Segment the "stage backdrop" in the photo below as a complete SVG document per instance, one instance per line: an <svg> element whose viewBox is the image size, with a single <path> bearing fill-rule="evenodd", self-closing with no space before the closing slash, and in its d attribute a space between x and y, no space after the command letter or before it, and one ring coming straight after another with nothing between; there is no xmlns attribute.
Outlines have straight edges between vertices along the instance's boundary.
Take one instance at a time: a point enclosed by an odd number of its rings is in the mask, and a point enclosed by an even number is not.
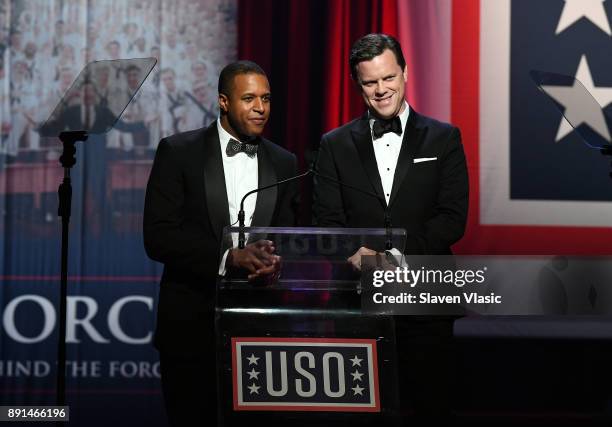
<svg viewBox="0 0 612 427"><path fill-rule="evenodd" d="M181 131L202 127L217 118L216 81L220 68L236 58L236 2L232 0L0 0L0 403L44 404L54 402L60 250L60 223L57 216L57 189L63 174L58 160L61 146L57 139L41 138L38 129L87 61L102 59L156 57L159 61L134 100L120 119L140 130L130 133L111 130L105 137L92 137L84 144L78 143L77 163L73 171L74 188L70 234L67 394L73 425L166 425L160 390L158 357L151 344L161 266L149 260L144 252L141 229L145 186L159 138ZM101 71L100 81L122 78L124 70L110 67ZM97 95L102 99L118 95L105 91L101 83Z"/></svg>
<svg viewBox="0 0 612 427"><path fill-rule="evenodd" d="M484 1L454 0L453 4L451 42L451 119L461 127L466 145L470 177L471 194L468 233L456 249L465 253L519 253L612 254L612 182L609 178L610 162L596 150L589 149L563 118L552 101L538 91L529 74L532 69L565 74L581 81L608 114L610 110L612 80L608 72L611 62L610 18L612 14L612 3L600 1L551 0L534 2L523 0ZM568 100L556 99L562 108L568 108Z"/></svg>
<svg viewBox="0 0 612 427"><path fill-rule="evenodd" d="M612 250L612 185L609 178L610 162L597 151L588 149L550 100L539 91L528 75L532 69L576 76L594 96L606 112L610 112L612 81L606 71L610 66L612 2L600 0L500 0L312 0L307 2L274 0L239 0L239 55L262 63L274 77L275 105L282 104L287 119L270 123L273 140L283 141L308 164L322 134L364 113L364 106L349 76L348 55L353 41L369 32L387 32L401 40L408 67L407 99L415 110L443 121L450 121L461 129L469 169L470 187L469 221L465 236L453 249L463 254L609 254Z"/></svg>
<svg viewBox="0 0 612 427"><path fill-rule="evenodd" d="M75 406L74 419L84 425L127 424L126 414L150 425L163 424L157 357L151 346L160 266L147 260L142 246L141 216L145 185L156 144L163 135L199 127L216 116L214 82L221 66L238 56L261 62L271 78L274 106L269 131L274 140L296 152L303 167L307 165L322 133L363 112L362 103L351 84L346 63L351 42L369 31L387 31L401 39L409 68L408 99L416 110L460 126L470 173L470 212L466 236L454 249L459 253L551 253L610 254L612 247L611 183L608 177L609 161L584 146L549 100L539 93L528 77L532 68L577 76L609 112L612 2L575 0L317 0L302 1L246 0L46 0L0 0L0 307L0 404L53 402L59 260L59 230L56 190L61 178L58 141L41 139L36 129L88 59L158 56L159 63L122 119L142 124L138 133L113 132L78 147L70 247L68 400ZM86 147L91 143L105 146L101 157ZM117 78L121 70L109 70L109 78Z"/></svg>

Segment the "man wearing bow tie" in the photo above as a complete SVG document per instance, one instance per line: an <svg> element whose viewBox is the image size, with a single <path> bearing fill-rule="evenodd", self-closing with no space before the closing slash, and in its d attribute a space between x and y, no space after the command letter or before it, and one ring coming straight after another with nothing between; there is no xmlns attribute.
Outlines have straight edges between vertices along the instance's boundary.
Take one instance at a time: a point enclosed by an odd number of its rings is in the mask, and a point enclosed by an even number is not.
<svg viewBox="0 0 612 427"><path fill-rule="evenodd" d="M218 91L220 118L205 128L178 134L162 139L158 147L146 192L144 219L144 241L148 256L165 264L161 282L155 343L160 352L162 387L171 426L198 425L214 425L217 411L214 324L214 304L215 286L218 275L234 270L247 274L250 280L262 280L275 275L279 270L279 259L274 253L274 244L268 241L251 242L243 249L234 248L221 253L223 227L237 223L240 200L248 191L296 175L296 156L261 136L270 113L270 87L265 73L258 65L248 61L238 61L225 67L220 74ZM245 203L245 226L294 226L297 191L297 185L283 185L248 196Z"/></svg>
<svg viewBox="0 0 612 427"><path fill-rule="evenodd" d="M378 194L377 199L322 178L315 180L313 213L317 225L339 227L385 227L385 208L389 214L392 226L406 229L407 237L404 254L451 254L450 246L463 236L466 224L468 203L468 180L466 162L458 128L426 117L416 112L405 100L405 86L408 72L400 45L393 37L383 34L369 34L356 41L352 47L349 59L351 75L367 107L367 112L361 117L324 135L321 141L317 165L319 172L342 182ZM447 351L452 333L452 323L445 319L411 319L398 319L397 336L400 358L400 386L404 408L409 405L419 414L429 415L443 412L449 408L443 401L447 382L444 378L448 361L439 357ZM359 270L362 255L372 255L383 252L385 248L362 247L348 260Z"/></svg>
<svg viewBox="0 0 612 427"><path fill-rule="evenodd" d="M385 227L383 198L388 206L393 227L405 228L407 232L405 254L451 254L450 246L463 236L466 223L468 202L468 188L467 169L459 129L451 125L442 123L417 113L405 100L405 87L408 71L399 43L393 37L383 34L369 34L356 41L351 50L349 62L352 77L367 107L367 112L361 117L324 135L321 141L317 166L319 172L362 189L377 193L381 201L323 179L316 179L314 215L317 224L323 226L368 227ZM366 251L362 247L361 254L373 254L372 250Z"/></svg>

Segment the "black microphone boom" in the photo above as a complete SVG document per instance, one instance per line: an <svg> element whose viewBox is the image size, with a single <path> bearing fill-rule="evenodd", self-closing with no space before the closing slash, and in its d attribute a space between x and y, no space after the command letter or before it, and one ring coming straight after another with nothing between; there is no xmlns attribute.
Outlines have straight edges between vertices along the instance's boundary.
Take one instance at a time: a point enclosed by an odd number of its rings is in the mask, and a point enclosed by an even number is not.
<svg viewBox="0 0 612 427"><path fill-rule="evenodd" d="M239 228L238 245L239 249L244 249L246 240L244 231L245 223L244 203L247 197L255 193L296 180L303 178L311 174L316 176L333 182L339 185L376 198L380 202L384 209L384 221L386 232L386 236L385 249L388 250L392 249L392 225L391 218L386 201L382 196L373 192L356 187L320 173L316 169L314 163L311 168L299 175L279 181L273 184L257 188L246 193L241 200L239 213L238 214Z"/></svg>
<svg viewBox="0 0 612 427"><path fill-rule="evenodd" d="M386 236L385 249L389 250L393 248L392 241L392 227L391 218L389 212L388 206L385 199L380 195L370 191L359 188L343 182L332 177L327 176L320 173L314 168L309 170L316 176L333 182L339 185L353 190L376 198L380 202L383 207L384 211L384 221L386 232Z"/></svg>
<svg viewBox="0 0 612 427"><path fill-rule="evenodd" d="M314 171L310 169L307 171L299 175L276 182L276 183L254 189L245 194L241 200L239 214L238 212L239 228L239 232L238 243L239 249L244 249L245 245L245 235L244 230L245 224L245 220L244 203L246 198L250 195L258 192L264 190L290 182L296 180L300 179L307 176Z"/></svg>

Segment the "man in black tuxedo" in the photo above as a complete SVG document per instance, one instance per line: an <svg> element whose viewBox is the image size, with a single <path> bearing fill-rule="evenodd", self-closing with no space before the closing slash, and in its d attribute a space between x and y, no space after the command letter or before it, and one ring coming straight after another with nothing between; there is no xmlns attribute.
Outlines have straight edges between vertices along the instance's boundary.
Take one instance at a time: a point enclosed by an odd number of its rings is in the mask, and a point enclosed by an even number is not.
<svg viewBox="0 0 612 427"><path fill-rule="evenodd" d="M261 137L270 112L270 89L266 75L258 65L248 61L239 61L224 67L219 78L219 98L220 118L205 128L178 134L162 139L158 147L146 192L144 219L144 241L147 254L153 259L165 264L161 282L155 343L160 352L163 393L171 425L215 425L216 411L216 384L214 322L214 296L217 277L232 269L246 272L251 280L266 279L279 271L279 259L274 253L273 243L265 240L249 244L243 249L234 248L221 253L223 227L236 223L241 197L250 190L296 175L296 157L291 153ZM294 226L297 191L295 184L271 188L249 197L245 204L246 226Z"/></svg>
<svg viewBox="0 0 612 427"><path fill-rule="evenodd" d="M353 44L350 60L352 76L368 108L363 116L324 135L321 141L317 165L318 171L346 183L378 194L388 204L393 227L406 228L408 237L405 250L405 254L451 254L450 246L463 236L466 223L468 202L468 188L467 169L459 129L421 115L408 105L404 98L407 68L398 42L390 36L372 33ZM315 188L314 214L316 223L323 226L366 227L384 227L384 208L379 200L337 185L325 179L318 179Z"/></svg>
<svg viewBox="0 0 612 427"><path fill-rule="evenodd" d="M378 194L378 199L320 178L315 182L313 211L316 224L322 226L359 227L385 227L385 209L388 205L392 226L407 229L407 239L403 254L451 254L450 246L463 236L466 223L468 203L468 180L466 162L459 131L456 127L419 115L404 99L407 69L400 45L394 38L384 34L369 34L356 41L351 49L349 61L352 77L364 100L368 111L361 117L324 135L321 141L317 165L318 172L345 183ZM448 412L448 379L446 370L452 334L452 320L440 318L404 318L396 318L403 409L409 406L426 418L435 413ZM362 255L374 255L385 249L362 247L348 260L359 270Z"/></svg>

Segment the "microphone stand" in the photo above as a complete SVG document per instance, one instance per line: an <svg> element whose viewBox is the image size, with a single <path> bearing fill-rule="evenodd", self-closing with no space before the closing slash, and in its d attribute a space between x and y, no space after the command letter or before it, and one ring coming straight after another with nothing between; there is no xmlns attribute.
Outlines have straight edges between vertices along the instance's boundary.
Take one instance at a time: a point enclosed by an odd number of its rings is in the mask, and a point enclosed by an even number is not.
<svg viewBox="0 0 612 427"><path fill-rule="evenodd" d="M311 169L312 173L316 176L333 182L339 185L343 186L361 193L369 195L376 198L380 202L383 207L384 211L384 221L386 232L386 236L385 249L389 250L393 248L392 241L392 227L391 218L388 205L386 204L386 200L379 195L375 193L342 182L332 177L327 176L319 173L316 169Z"/></svg>
<svg viewBox="0 0 612 427"><path fill-rule="evenodd" d="M245 194L241 200L239 213L238 214L239 228L238 245L239 249L244 249L246 240L244 231L245 223L244 201L250 195L266 189L300 179L312 174L316 176L333 182L339 185L376 198L380 202L384 209L384 224L386 231L386 236L385 249L389 250L393 248L392 239L392 225L391 218L388 207L385 200L379 195L370 191L359 188L342 182L332 177L327 176L319 173L313 166L304 173L269 185L252 190Z"/></svg>
<svg viewBox="0 0 612 427"><path fill-rule="evenodd" d="M246 198L250 195L266 189L274 187L283 184L296 180L300 179L309 175L314 171L310 169L302 174L262 187L252 190L245 194L241 200L239 213L238 214L239 226L239 230L238 245L239 249L244 249L245 245L245 235L244 230L245 224L245 220L244 203Z"/></svg>
<svg viewBox="0 0 612 427"><path fill-rule="evenodd" d="M63 152L59 160L64 170L64 178L58 189L59 204L58 207L58 215L62 220L61 257L61 273L59 319L59 331L57 353L56 405L61 406L65 406L65 385L66 351L66 311L67 289L68 253L69 233L69 226L71 211L72 189L70 171L72 167L76 164L76 149L75 144L79 141L85 141L89 138L87 132L83 131L66 131L60 133L59 137L63 144Z"/></svg>

